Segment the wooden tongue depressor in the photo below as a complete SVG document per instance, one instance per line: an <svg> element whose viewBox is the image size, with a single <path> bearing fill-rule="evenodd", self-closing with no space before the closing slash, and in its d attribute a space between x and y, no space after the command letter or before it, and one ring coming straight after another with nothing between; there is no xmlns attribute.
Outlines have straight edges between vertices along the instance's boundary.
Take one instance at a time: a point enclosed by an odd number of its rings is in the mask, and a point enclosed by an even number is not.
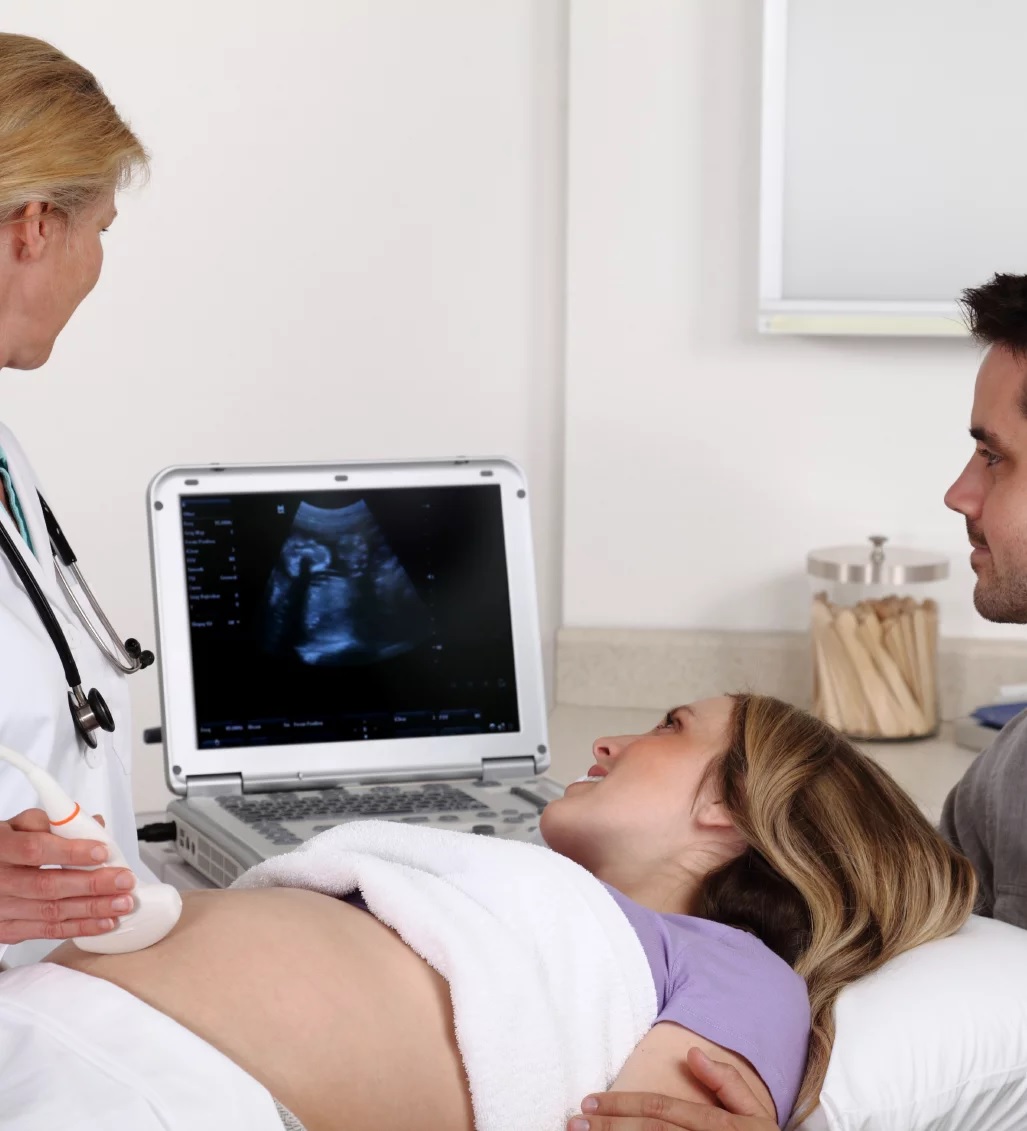
<svg viewBox="0 0 1027 1131"><path fill-rule="evenodd" d="M855 612L860 625L874 639L879 641L882 635L881 622L871 602L860 602L855 608Z"/></svg>
<svg viewBox="0 0 1027 1131"><path fill-rule="evenodd" d="M918 606L913 612L913 626L917 649L918 669L924 712L932 730L937 721L937 709L933 654L931 648L931 634L928 622L928 614L923 606Z"/></svg>
<svg viewBox="0 0 1027 1131"><path fill-rule="evenodd" d="M879 733L886 737L905 737L913 731L911 725L903 719L901 709L874 664L860 638L859 623L852 609L839 609L835 619L835 628L858 673L861 684Z"/></svg>
<svg viewBox="0 0 1027 1131"><path fill-rule="evenodd" d="M929 729L924 714L914 697L907 682L899 668L883 646L882 635L879 622L873 617L873 623L877 632L865 619L859 622L860 637L869 655L899 707L902 722L909 728L909 732L915 734L925 734Z"/></svg>
<svg viewBox="0 0 1027 1131"><path fill-rule="evenodd" d="M923 603L923 608L926 615L928 628L928 639L929 645L932 649L931 654L934 658L938 645L938 606L936 601L932 599L926 599Z"/></svg>
<svg viewBox="0 0 1027 1131"><path fill-rule="evenodd" d="M938 661L939 643L938 610L937 602L932 599L927 599L922 603L926 618L929 654L930 659L929 670L932 677L929 682L928 693L931 709L927 717L936 726L940 722L941 712L941 705L939 701L938 678Z"/></svg>
<svg viewBox="0 0 1027 1131"><path fill-rule="evenodd" d="M916 605L912 598L904 598L901 602L901 613L899 620L902 631L904 648L908 654L911 679L910 686L918 702L923 705L925 701L923 689L921 685L921 673L918 658L918 652L914 626L914 613Z"/></svg>
<svg viewBox="0 0 1027 1131"><path fill-rule="evenodd" d="M823 596L813 602L813 630L817 648L823 655L826 668L830 673L836 697L842 730L848 734L871 735L875 733L876 727L868 705L856 670L835 629L833 611Z"/></svg>
<svg viewBox="0 0 1027 1131"><path fill-rule="evenodd" d="M907 686L915 697L915 685L912 670L912 659L906 651L904 636L898 615L884 622L882 629L883 643L884 647L900 671Z"/></svg>
<svg viewBox="0 0 1027 1131"><path fill-rule="evenodd" d="M898 616L901 611L901 600L895 595L872 602L868 602L874 607L879 618L882 622Z"/></svg>
<svg viewBox="0 0 1027 1131"><path fill-rule="evenodd" d="M813 642L815 680L815 692L814 713L835 729L844 730L845 724L839 700L839 693L835 685L831 669L822 640L818 639L818 633L814 631Z"/></svg>
<svg viewBox="0 0 1027 1131"><path fill-rule="evenodd" d="M846 726L840 702L840 694L835 682L835 677L841 678L839 673L833 671L827 655L829 646L825 646L824 633L833 631L830 613L824 601L818 598L814 602L812 618L813 623L812 644L814 659L815 687L815 700L814 711L825 722L839 730L844 730Z"/></svg>

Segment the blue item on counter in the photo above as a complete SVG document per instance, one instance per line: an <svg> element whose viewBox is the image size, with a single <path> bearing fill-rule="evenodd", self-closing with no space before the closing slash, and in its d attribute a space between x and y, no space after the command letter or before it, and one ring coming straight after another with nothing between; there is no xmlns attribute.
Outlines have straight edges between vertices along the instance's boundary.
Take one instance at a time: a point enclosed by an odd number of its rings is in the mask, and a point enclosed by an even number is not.
<svg viewBox="0 0 1027 1131"><path fill-rule="evenodd" d="M1015 717L1027 708L1027 702L1015 702L984 706L975 710L971 715L983 725L998 730L1002 728Z"/></svg>

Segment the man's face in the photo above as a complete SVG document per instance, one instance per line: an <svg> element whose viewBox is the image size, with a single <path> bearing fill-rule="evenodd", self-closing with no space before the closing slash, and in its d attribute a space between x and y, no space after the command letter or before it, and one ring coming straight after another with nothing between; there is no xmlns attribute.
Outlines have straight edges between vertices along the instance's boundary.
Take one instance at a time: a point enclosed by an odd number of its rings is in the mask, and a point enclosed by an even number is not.
<svg viewBox="0 0 1027 1131"><path fill-rule="evenodd" d="M978 612L991 621L1027 623L1027 415L1021 406L1025 395L1026 359L1015 355L1004 346L994 345L988 351L977 375L970 430L977 449L962 473L945 495L945 505L966 517L968 536L974 548L969 561L978 578L973 599Z"/></svg>

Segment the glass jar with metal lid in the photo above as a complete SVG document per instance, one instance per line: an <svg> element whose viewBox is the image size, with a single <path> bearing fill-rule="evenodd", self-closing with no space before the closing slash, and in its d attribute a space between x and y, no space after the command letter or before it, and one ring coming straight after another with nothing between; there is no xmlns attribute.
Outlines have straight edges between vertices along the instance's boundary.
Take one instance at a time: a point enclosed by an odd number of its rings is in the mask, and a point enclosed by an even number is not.
<svg viewBox="0 0 1027 1131"><path fill-rule="evenodd" d="M927 595L930 584L948 577L949 561L940 555L910 549L888 548L885 536L872 536L868 546L843 546L814 551L807 556L807 571L816 582L811 621L815 714L842 732L855 738L892 740L928 736L936 732L941 718L937 681L938 604Z"/></svg>

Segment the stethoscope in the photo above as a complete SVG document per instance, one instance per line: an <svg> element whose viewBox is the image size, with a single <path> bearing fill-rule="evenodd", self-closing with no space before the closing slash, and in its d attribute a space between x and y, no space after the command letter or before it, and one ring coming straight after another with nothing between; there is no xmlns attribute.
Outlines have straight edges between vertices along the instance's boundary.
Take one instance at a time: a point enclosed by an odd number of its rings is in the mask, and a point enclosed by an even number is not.
<svg viewBox="0 0 1027 1131"><path fill-rule="evenodd" d="M54 559L56 576L64 593L97 646L111 664L128 675L154 663L154 653L142 649L137 639L129 638L122 643L77 566L77 558L41 493L39 498ZM96 730L115 731L114 719L102 695L96 688L83 693L80 674L68 641L58 622L51 606L14 540L4 525L0 522L0 546L17 573L60 658L69 688L69 705L76 730L90 748L97 747ZM76 596L64 573L66 567L85 595L92 610L106 632L108 640L104 640Z"/></svg>

